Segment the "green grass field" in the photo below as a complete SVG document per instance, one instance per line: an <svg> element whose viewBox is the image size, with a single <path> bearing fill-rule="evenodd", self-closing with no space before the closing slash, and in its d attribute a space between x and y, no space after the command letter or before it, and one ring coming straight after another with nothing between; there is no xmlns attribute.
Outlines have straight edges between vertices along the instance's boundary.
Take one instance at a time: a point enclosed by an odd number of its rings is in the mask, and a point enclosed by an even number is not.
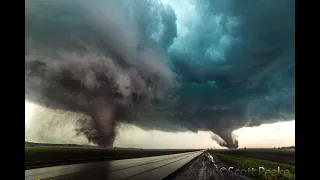
<svg viewBox="0 0 320 180"><path fill-rule="evenodd" d="M270 161L259 159L246 157L238 156L223 154L213 152L209 152L218 158L221 161L231 166L241 169L255 168L256 169L256 173L253 177L257 179L270 180L294 180L295 178L295 166L286 164L278 163ZM274 175L276 174L269 173L266 171L267 169L272 171L278 171L278 167L280 167L280 170L288 170L288 172L286 173L282 173L282 175L278 176ZM263 167L265 170L263 173L261 168L261 173L259 173L259 172L259 167Z"/></svg>
<svg viewBox="0 0 320 180"><path fill-rule="evenodd" d="M102 149L94 148L72 147L25 147L25 169L30 169L44 167L59 165L63 165L77 163L96 161L109 160L115 160L132 158L136 158L152 156L165 155L177 153L190 152L196 150L163 150L125 149Z"/></svg>
<svg viewBox="0 0 320 180"><path fill-rule="evenodd" d="M260 159L277 162L280 163L292 165L294 166L295 164L295 150L293 149L263 149L253 148L251 149L232 149L220 150L222 149L216 150L211 150L212 152L229 155L239 156L253 158Z"/></svg>
<svg viewBox="0 0 320 180"><path fill-rule="evenodd" d="M247 149L241 148L242 149L238 148L240 149L217 149L214 151L258 151L258 150L262 151L277 152L295 152L295 149L294 148L290 149L279 149L275 148L277 149L273 148L245 148Z"/></svg>

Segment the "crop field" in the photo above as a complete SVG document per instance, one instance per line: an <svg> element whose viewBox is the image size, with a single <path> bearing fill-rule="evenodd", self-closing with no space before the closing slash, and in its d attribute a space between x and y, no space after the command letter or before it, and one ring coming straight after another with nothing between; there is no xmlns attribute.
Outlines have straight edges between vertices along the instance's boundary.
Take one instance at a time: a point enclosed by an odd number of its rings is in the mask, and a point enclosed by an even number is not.
<svg viewBox="0 0 320 180"><path fill-rule="evenodd" d="M146 157L153 156L165 155L177 153L181 153L195 151L197 150L193 149L187 149L181 150L167 149L123 149L119 148L109 149L87 148L79 147L50 147L46 146L44 147L25 147L25 169L29 169L60 165L88 162L94 161L113 160Z"/></svg>
<svg viewBox="0 0 320 180"><path fill-rule="evenodd" d="M291 165L295 166L295 150L293 149L233 149L235 150L232 149L228 150L211 150L211 152L215 153L238 156L247 157L265 160Z"/></svg>

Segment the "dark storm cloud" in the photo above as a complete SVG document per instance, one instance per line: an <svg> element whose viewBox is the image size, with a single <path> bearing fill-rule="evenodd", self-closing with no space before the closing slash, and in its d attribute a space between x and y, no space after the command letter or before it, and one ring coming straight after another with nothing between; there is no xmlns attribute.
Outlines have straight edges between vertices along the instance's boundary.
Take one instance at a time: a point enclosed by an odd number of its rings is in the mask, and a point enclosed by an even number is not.
<svg viewBox="0 0 320 180"><path fill-rule="evenodd" d="M190 33L171 47L171 59L175 65L178 74L182 77L183 81L193 88L179 89L180 103L179 109L181 114L180 119L195 119L193 125L195 129L212 130L223 138L229 147L235 147L231 134L232 130L242 127L277 121L294 119L294 7L288 1L218 1L211 1L201 0L197 5L198 12L203 18ZM197 107L198 111L191 108ZM190 47L184 50L183 47Z"/></svg>
<svg viewBox="0 0 320 180"><path fill-rule="evenodd" d="M88 3L81 0L57 1L34 1L26 1L26 99L49 107L74 111L89 115L92 119L84 120L78 132L85 134L89 140L104 146L113 143L115 123L121 121L125 121L147 129L158 129L166 131L209 130L219 135L224 142L215 137L212 138L227 147L237 147L237 140L230 134L233 130L248 125L257 125L267 122L294 119L294 6L286 1L203 0L195 1L198 18L194 25L189 27L187 35L179 36L176 23L178 23L173 7L160 4L155 0L137 0L131 1L99 0Z"/></svg>
<svg viewBox="0 0 320 180"><path fill-rule="evenodd" d="M150 47L146 46L155 43L144 33L148 26L138 26L144 16L139 14L139 10L130 8L131 4L114 0L99 0L92 2L79 0L59 1L34 1L26 1L26 99L49 107L74 111L90 115L93 123L84 121L83 126L79 128L79 133L84 132L89 139L101 146L111 146L115 135L114 129L116 121L130 117L130 111L139 110L139 106L147 106L152 98L157 97L172 84L173 74L166 65L166 56L154 46ZM153 11L153 16L160 16L167 13L161 8L161 14ZM87 131L88 128L94 128L96 131ZM169 14L175 16L169 9ZM95 132L89 135L85 132ZM160 5L153 3L156 8ZM152 28L157 31L157 26Z"/></svg>

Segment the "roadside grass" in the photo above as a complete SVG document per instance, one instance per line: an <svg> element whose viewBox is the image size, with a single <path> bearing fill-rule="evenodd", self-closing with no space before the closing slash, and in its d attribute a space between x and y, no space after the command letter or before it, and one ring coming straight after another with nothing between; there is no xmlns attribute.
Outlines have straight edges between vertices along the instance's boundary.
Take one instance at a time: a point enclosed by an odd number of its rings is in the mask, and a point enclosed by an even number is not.
<svg viewBox="0 0 320 180"><path fill-rule="evenodd" d="M249 149L223 149L210 150L210 152L236 156L246 157L260 159L266 160L279 163L292 165L295 166L295 150L293 149L277 149L269 148L271 149L259 148L251 148Z"/></svg>
<svg viewBox="0 0 320 180"><path fill-rule="evenodd" d="M165 150L131 149L105 149L93 148L71 147L50 147L46 146L44 147L25 147L25 169L29 169L46 167L59 165L63 165L88 162L110 160L116 160L133 158L137 158L153 156L166 155L177 153L191 152L197 150Z"/></svg>
<svg viewBox="0 0 320 180"><path fill-rule="evenodd" d="M254 178L258 179L269 180L294 180L295 178L295 166L290 165L286 164L283 164L270 161L258 159L239 156L229 155L217 153L211 153L214 155L221 161L231 166L241 169L245 169L252 168L256 169L256 171L259 171L259 167L263 167L265 170L263 173L261 168L261 173L257 172L254 177ZM289 170L289 172L287 173L282 173L282 175L278 176L274 174L270 173L266 171L267 169L273 171L273 170L277 172L278 171L278 167L280 167L280 170Z"/></svg>
<svg viewBox="0 0 320 180"><path fill-rule="evenodd" d="M271 152L269 151L274 152L293 152L296 150L293 148L284 149L272 148L245 148L247 149L243 148L239 148L237 149L213 149L215 150L211 149L214 151L267 151Z"/></svg>

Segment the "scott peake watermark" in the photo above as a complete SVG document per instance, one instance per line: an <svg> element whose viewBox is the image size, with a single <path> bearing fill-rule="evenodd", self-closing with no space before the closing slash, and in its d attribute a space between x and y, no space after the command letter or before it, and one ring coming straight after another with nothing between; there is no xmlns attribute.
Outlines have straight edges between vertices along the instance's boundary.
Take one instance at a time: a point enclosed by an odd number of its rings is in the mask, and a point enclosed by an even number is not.
<svg viewBox="0 0 320 180"><path fill-rule="evenodd" d="M290 174L290 171L287 169L282 169L279 167L276 168L278 169L269 169L264 167L252 168L242 169L238 169L234 167L230 167L226 168L227 167L221 167L219 171L220 171L220 174L225 175L243 176L252 177L258 177L259 179L263 179L266 175L268 176L277 177L281 177Z"/></svg>

